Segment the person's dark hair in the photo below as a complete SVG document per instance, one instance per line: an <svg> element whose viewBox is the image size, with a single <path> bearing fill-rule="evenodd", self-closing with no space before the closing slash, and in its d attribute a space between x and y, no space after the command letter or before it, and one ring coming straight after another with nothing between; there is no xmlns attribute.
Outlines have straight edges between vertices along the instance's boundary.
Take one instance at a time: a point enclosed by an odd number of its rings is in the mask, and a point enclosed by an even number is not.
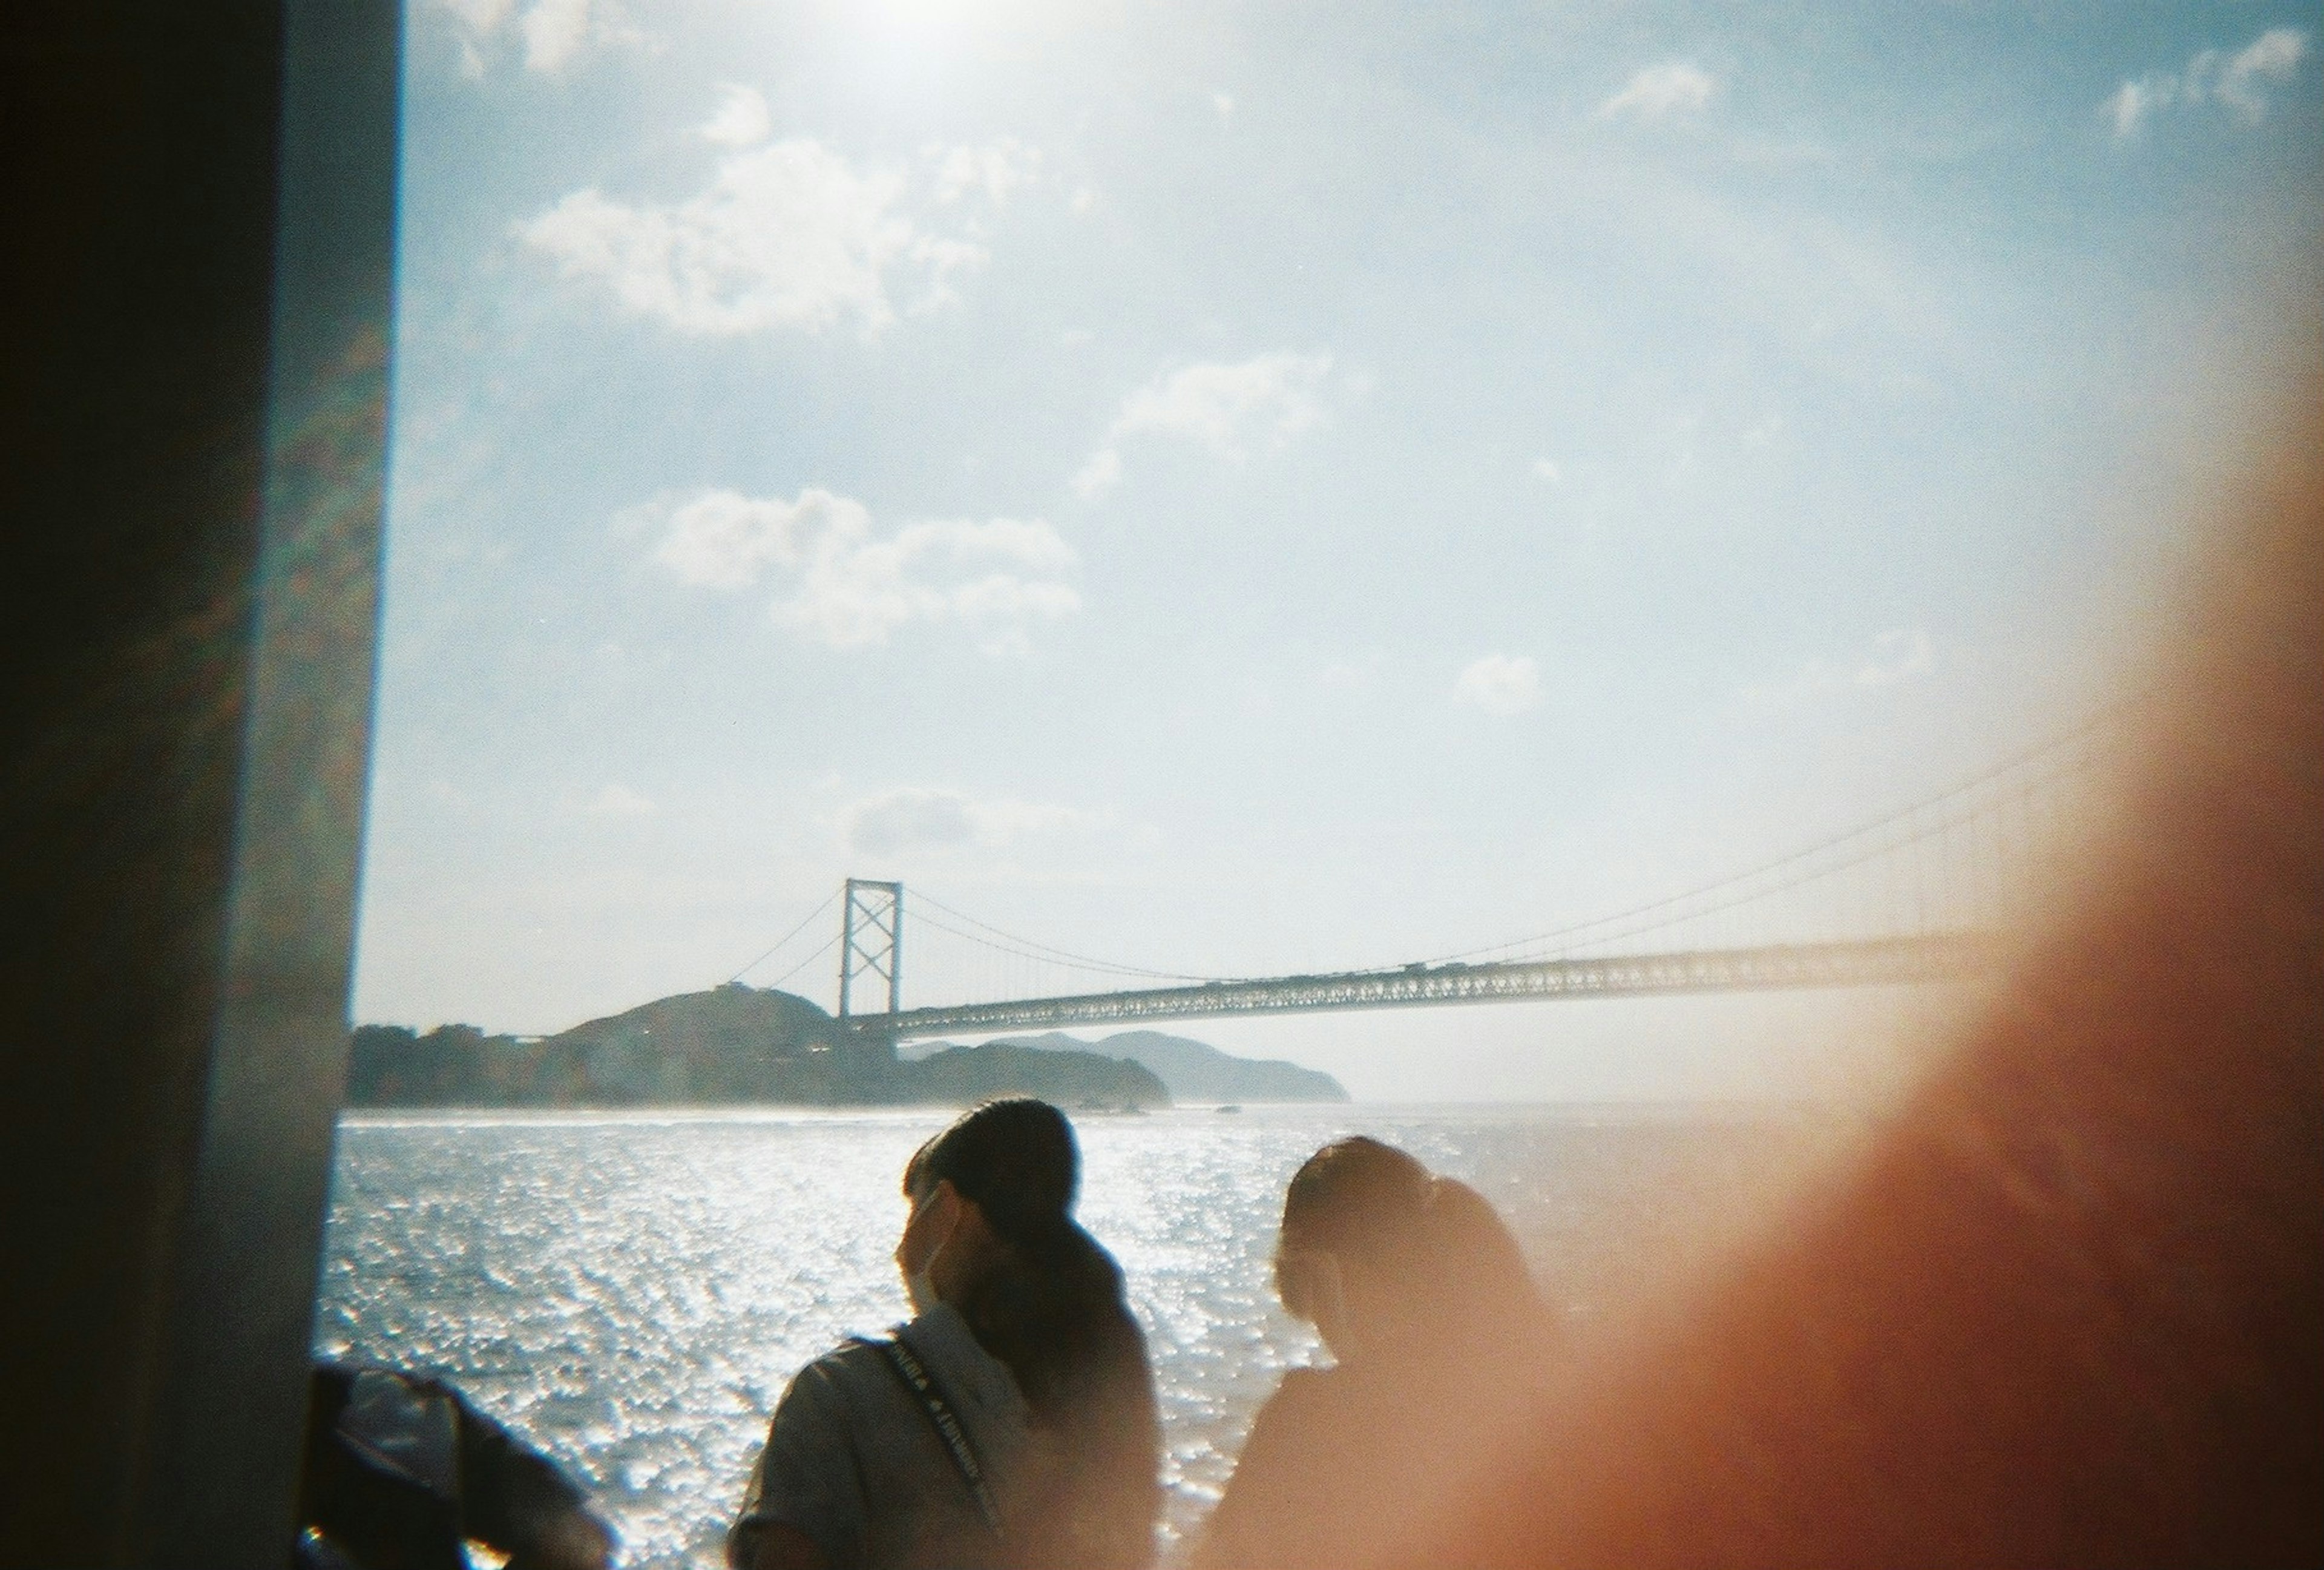
<svg viewBox="0 0 2324 1570"><path fill-rule="evenodd" d="M954 1304L982 1346L1011 1370L1038 1425L1055 1434L1068 1475L1054 1554L1056 1563L1104 1566L1143 1565L1151 1560L1159 1495L1160 1436L1154 1387L1142 1333L1125 1303L1121 1271L1111 1257L1071 1215L1080 1178L1078 1150L1070 1123L1058 1109L1037 1099L1013 1097L976 1107L921 1147L906 1168L902 1187L915 1199L941 1178L978 1206L1000 1245L995 1263L979 1273Z"/></svg>
<svg viewBox="0 0 2324 1570"><path fill-rule="evenodd" d="M1489 1201L1466 1183L1433 1174L1410 1153L1360 1134L1326 1144L1304 1162L1287 1187L1277 1259L1277 1287L1288 1310L1311 1318L1301 1275L1285 1269L1286 1251L1322 1250L1367 1270L1393 1290L1410 1331L1447 1345L1474 1337L1540 1333L1546 1327L1543 1305L1517 1242Z"/></svg>
<svg viewBox="0 0 2324 1570"><path fill-rule="evenodd" d="M1408 1153L1367 1136L1352 1136L1322 1147L1304 1162L1287 1186L1276 1260L1276 1288L1289 1311L1304 1318L1314 1318L1313 1307L1305 1301L1305 1279L1286 1268L1286 1254L1296 1249L1315 1249L1404 1274L1401 1259L1416 1247L1432 1178L1427 1169Z"/></svg>

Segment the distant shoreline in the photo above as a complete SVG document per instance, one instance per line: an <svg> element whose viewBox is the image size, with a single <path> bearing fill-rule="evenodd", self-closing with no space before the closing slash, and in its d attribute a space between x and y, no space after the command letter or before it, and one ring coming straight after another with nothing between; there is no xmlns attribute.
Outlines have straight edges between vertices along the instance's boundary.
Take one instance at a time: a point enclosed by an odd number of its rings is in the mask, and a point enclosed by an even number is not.
<svg viewBox="0 0 2324 1570"><path fill-rule="evenodd" d="M593 1106L346 1106L337 1114L341 1125L367 1126L419 1123L569 1124L597 1122L915 1122L947 1121L963 1108L945 1104L823 1104L768 1103L637 1104ZM1516 1118L1568 1123L1722 1123L1840 1120L1858 1114L1830 1104L1802 1102L1661 1101L1576 1103L1493 1100L1412 1102L1347 1101L1241 1104L1240 1115L1260 1122L1283 1113L1333 1113L1361 1120ZM1135 1113L1065 1108L1074 1121L1116 1119L1209 1120L1222 1115L1216 1104L1186 1103Z"/></svg>
<svg viewBox="0 0 2324 1570"><path fill-rule="evenodd" d="M369 1023L351 1031L345 1105L367 1110L475 1109L603 1111L690 1107L958 1108L1006 1094L1037 1095L1074 1113L1139 1112L1173 1105L1347 1101L1346 1090L1329 1075L1288 1062L1240 1058L1190 1039L1139 1030L1092 1042L1057 1033L959 1045L942 1041L908 1044L855 1030L796 994L730 984L706 992L673 995L548 1037L516 1037L454 1023L428 1030Z"/></svg>

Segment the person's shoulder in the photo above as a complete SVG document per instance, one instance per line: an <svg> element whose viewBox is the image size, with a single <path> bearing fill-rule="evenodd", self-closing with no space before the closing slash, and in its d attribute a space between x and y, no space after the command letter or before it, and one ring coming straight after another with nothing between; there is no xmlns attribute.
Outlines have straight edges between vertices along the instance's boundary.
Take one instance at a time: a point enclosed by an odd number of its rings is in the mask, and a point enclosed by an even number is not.
<svg viewBox="0 0 2324 1570"><path fill-rule="evenodd" d="M1296 1367L1286 1371L1253 1420L1219 1505L1204 1527L1190 1563L1198 1570L1242 1570L1303 1558L1293 1546L1314 1525L1301 1519L1319 1498L1319 1480L1330 1474L1327 1454L1333 1436L1345 1433L1347 1425L1335 1420L1340 1390L1347 1381L1343 1370Z"/></svg>
<svg viewBox="0 0 2324 1570"><path fill-rule="evenodd" d="M877 1344L851 1340L832 1348L797 1370L775 1405L770 1426L770 1445L788 1449L835 1443L861 1430L868 1414L888 1405L883 1387L895 1384L895 1375L885 1368L884 1356Z"/></svg>
<svg viewBox="0 0 2324 1570"><path fill-rule="evenodd" d="M860 1385L874 1378L893 1379L887 1368L889 1336L851 1336L803 1366L793 1378L793 1388L810 1387L841 1389Z"/></svg>
<svg viewBox="0 0 2324 1570"><path fill-rule="evenodd" d="M987 1355L960 1311L951 1304L939 1302L916 1316L910 1322L896 1326L890 1336L873 1344L886 1356L885 1345L900 1344L905 1350L918 1356L947 1363L964 1358L972 1360Z"/></svg>
<svg viewBox="0 0 2324 1570"><path fill-rule="evenodd" d="M1286 1371L1255 1418L1248 1445L1264 1449L1295 1433L1305 1433L1314 1427L1329 1425L1334 1413L1344 1404L1347 1377L1342 1370L1305 1367Z"/></svg>
<svg viewBox="0 0 2324 1570"><path fill-rule="evenodd" d="M1346 1398L1350 1381L1346 1371L1336 1367L1299 1367L1286 1371L1269 1404L1286 1408L1297 1409L1332 1405Z"/></svg>
<svg viewBox="0 0 2324 1570"><path fill-rule="evenodd" d="M896 1338L907 1352L918 1357L948 1399L991 1419L1023 1425L1028 1416L1023 1395L1010 1367L982 1344L964 1316L953 1305L938 1303L898 1330Z"/></svg>

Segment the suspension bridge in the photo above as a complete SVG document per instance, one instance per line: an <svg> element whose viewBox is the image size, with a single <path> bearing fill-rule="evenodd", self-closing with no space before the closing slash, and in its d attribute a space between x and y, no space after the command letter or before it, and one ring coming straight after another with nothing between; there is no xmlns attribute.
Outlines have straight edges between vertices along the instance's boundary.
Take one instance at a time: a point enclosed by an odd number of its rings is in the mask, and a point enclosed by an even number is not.
<svg viewBox="0 0 2324 1570"><path fill-rule="evenodd" d="M1371 968L1268 976L1196 975L1099 959L1008 933L921 891L911 896L915 955L934 942L956 951L941 968L959 995L945 1004L904 1007L907 891L900 882L852 878L733 980L739 981L805 937L837 903L839 929L783 973L778 987L837 948L838 1017L862 1037L890 1040L1173 1019L1765 989L1911 984L1969 978L1988 965L2016 902L2053 883L2062 831L2080 807L2102 728L2096 723L1925 799L1701 887L1497 945ZM982 956L982 965L959 964L961 951Z"/></svg>

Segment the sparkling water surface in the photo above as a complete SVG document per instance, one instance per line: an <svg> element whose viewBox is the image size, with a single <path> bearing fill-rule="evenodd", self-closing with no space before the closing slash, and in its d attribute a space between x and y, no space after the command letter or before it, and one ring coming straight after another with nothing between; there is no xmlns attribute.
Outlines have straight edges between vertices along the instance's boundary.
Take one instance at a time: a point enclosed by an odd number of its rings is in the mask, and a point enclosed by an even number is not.
<svg viewBox="0 0 2324 1570"><path fill-rule="evenodd" d="M723 1538L775 1401L794 1371L850 1334L879 1331L909 1313L891 1256L906 1211L898 1183L907 1157L950 1113L725 1111L698 1113L449 1113L350 1117L341 1126L315 1344L326 1355L358 1355L444 1376L586 1483L622 1538L623 1565L721 1566ZM1634 1261L1665 1243L1702 1206L1800 1146L1799 1120L1680 1111L1331 1106L1077 1116L1085 1164L1080 1219L1120 1261L1154 1358L1164 1428L1168 1541L1177 1544L1216 1499L1252 1417L1284 1370L1321 1357L1314 1336L1274 1301L1268 1267L1284 1185L1302 1159L1325 1141L1355 1131L1381 1136L1481 1189L1516 1229L1550 1298L1579 1319L1614 1298Z"/></svg>

